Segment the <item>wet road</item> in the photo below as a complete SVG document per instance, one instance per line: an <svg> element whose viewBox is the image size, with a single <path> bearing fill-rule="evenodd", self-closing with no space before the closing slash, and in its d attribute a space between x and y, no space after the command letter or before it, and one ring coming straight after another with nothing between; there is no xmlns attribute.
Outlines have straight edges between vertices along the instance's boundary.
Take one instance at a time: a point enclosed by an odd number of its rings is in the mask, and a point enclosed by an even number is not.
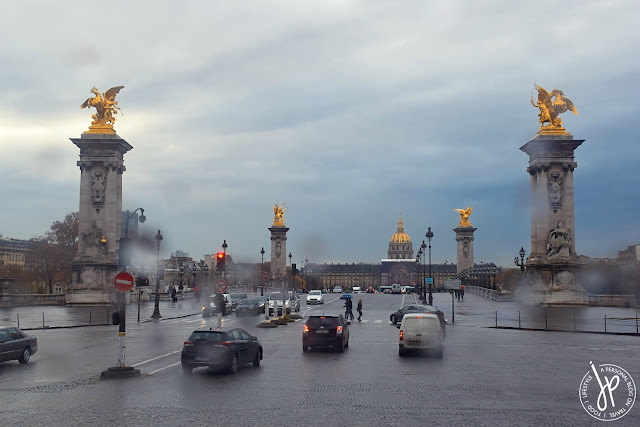
<svg viewBox="0 0 640 427"><path fill-rule="evenodd" d="M303 425L365 425L382 426L407 424L490 425L595 425L599 423L584 412L578 398L578 386L591 361L623 366L640 382L640 340L636 337L491 329L475 327L456 314L457 325L448 326L443 360L426 357L399 358L397 352L398 330L389 324L389 314L413 300L413 296L363 294L364 310L363 322L353 322L350 327L350 346L343 354L329 351L301 352L302 320L274 329L257 329L258 317L224 316L225 325L242 327L262 341L265 357L260 367L246 366L233 375L199 369L186 376L179 366L181 345L194 328L215 326L215 318L191 317L129 325L127 332L127 363L138 367L144 375L137 379L100 381L99 371L115 364L118 328L111 326L33 331L39 342L39 351L26 366L13 362L0 363L0 425L13 425L26 421L37 424L182 425L256 425L277 423ZM342 302L329 293L324 306L302 307L301 315L316 312L342 312ZM637 402L630 414L614 423L618 425L636 425L640 420L640 406ZM436 295L436 304L446 311L449 295Z"/></svg>

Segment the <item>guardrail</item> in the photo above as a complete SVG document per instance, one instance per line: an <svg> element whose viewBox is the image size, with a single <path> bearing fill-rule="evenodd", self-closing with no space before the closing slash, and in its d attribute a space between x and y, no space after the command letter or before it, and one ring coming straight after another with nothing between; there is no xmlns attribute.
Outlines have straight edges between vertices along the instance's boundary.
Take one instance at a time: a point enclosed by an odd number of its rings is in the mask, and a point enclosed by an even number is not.
<svg viewBox="0 0 640 427"><path fill-rule="evenodd" d="M5 307L31 306L36 305L65 305L65 294L5 294L0 296L0 306Z"/></svg>
<svg viewBox="0 0 640 427"><path fill-rule="evenodd" d="M465 291L496 301L501 302L506 301L510 301L514 298L514 294L509 291L501 291L475 286L465 286Z"/></svg>

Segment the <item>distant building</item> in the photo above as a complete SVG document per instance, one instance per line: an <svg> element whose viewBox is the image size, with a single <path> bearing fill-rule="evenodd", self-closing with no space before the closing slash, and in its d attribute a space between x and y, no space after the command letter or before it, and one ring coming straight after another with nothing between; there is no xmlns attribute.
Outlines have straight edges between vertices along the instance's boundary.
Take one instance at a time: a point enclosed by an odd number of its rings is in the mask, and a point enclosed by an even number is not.
<svg viewBox="0 0 640 427"><path fill-rule="evenodd" d="M414 256L412 246L412 242L408 234L404 231L404 227L401 214L397 226L397 231L392 236L389 242L388 255L388 259L399 259L412 260Z"/></svg>
<svg viewBox="0 0 640 427"><path fill-rule="evenodd" d="M628 246L627 250L619 251L616 260L617 263L624 264L640 264L640 244Z"/></svg>
<svg viewBox="0 0 640 427"><path fill-rule="evenodd" d="M0 266L14 265L19 266L24 266L25 264L26 253L31 249L32 245L31 241L10 238L6 238L0 235Z"/></svg>

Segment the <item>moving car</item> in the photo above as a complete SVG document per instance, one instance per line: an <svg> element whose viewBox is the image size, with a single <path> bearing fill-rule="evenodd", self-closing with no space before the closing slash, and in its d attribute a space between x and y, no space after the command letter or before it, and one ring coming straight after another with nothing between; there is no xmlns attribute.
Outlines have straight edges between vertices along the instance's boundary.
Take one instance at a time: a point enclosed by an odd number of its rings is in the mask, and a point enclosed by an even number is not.
<svg viewBox="0 0 640 427"><path fill-rule="evenodd" d="M12 360L17 360L22 364L27 363L32 355L36 353L38 349L37 342L37 338L34 336L29 336L18 328L14 327L7 327L3 328L0 328L0 362Z"/></svg>
<svg viewBox="0 0 640 427"><path fill-rule="evenodd" d="M371 294L375 294L376 292L374 288L373 287L369 287L366 289L366 293Z"/></svg>
<svg viewBox="0 0 640 427"><path fill-rule="evenodd" d="M195 330L184 343L181 355L182 370L186 373L190 373L194 368L206 366L210 368L226 368L230 373L235 373L240 365L250 363L257 367L263 357L263 349L257 337L251 335L243 329L237 328L221 328L211 329L205 330Z"/></svg>
<svg viewBox="0 0 640 427"><path fill-rule="evenodd" d="M401 292L401 288L400 284L392 284L391 287L391 293L394 294L400 294Z"/></svg>
<svg viewBox="0 0 640 427"><path fill-rule="evenodd" d="M244 299L248 298L247 294L243 292L239 293L231 293L229 294L231 299L232 307L232 309L235 309L240 302Z"/></svg>
<svg viewBox="0 0 640 427"><path fill-rule="evenodd" d="M304 326L302 339L303 351L307 352L315 347L322 346L330 346L342 353L345 348L349 346L349 332L348 323L341 314L337 315L313 315L308 318Z"/></svg>
<svg viewBox="0 0 640 427"><path fill-rule="evenodd" d="M409 294L414 293L415 289L415 287L413 286L403 286L401 289L401 293L405 294Z"/></svg>
<svg viewBox="0 0 640 427"><path fill-rule="evenodd" d="M361 291L361 288L357 286L354 286L353 288L353 292L354 294L363 293L363 291Z"/></svg>
<svg viewBox="0 0 640 427"><path fill-rule="evenodd" d="M439 318L437 314L429 313L409 313L404 316L400 326L399 339L399 356L405 356L410 352L429 351L439 358L443 358L443 343L444 339L443 332Z"/></svg>
<svg viewBox="0 0 640 427"><path fill-rule="evenodd" d="M306 301L307 305L316 304L324 304L324 297L321 291L319 290L310 290L306 297Z"/></svg>
<svg viewBox="0 0 640 427"><path fill-rule="evenodd" d="M292 310L296 312L299 312L301 307L300 299L297 293L292 291L288 291L289 305L290 310Z"/></svg>
<svg viewBox="0 0 640 427"><path fill-rule="evenodd" d="M214 301L216 294L212 294L209 299L209 304L202 307L203 317L209 317L213 315L218 313L217 308L215 305ZM224 299L225 305L225 313L231 313L232 309L232 302L229 294L222 294Z"/></svg>
<svg viewBox="0 0 640 427"><path fill-rule="evenodd" d="M242 315L249 314L258 315L264 311L264 301L261 306L259 298L243 298L238 304L235 309L236 315L237 317Z"/></svg>
<svg viewBox="0 0 640 427"><path fill-rule="evenodd" d="M334 287L332 292L335 293L341 293L343 292L343 288L340 286L336 286Z"/></svg>
<svg viewBox="0 0 640 427"><path fill-rule="evenodd" d="M403 307L390 315L390 320L394 325L398 325L403 319L405 315L412 313L428 313L437 315L441 325L441 329L443 333L443 338L446 338L446 323L443 312L430 305L409 305L404 307Z"/></svg>
<svg viewBox="0 0 640 427"><path fill-rule="evenodd" d="M269 315L273 315L274 313L277 315L282 315L283 300L283 296L282 292L271 292L269 296L268 301ZM291 309L289 299L286 299L284 303L285 303L286 307L286 313L289 314L291 313Z"/></svg>

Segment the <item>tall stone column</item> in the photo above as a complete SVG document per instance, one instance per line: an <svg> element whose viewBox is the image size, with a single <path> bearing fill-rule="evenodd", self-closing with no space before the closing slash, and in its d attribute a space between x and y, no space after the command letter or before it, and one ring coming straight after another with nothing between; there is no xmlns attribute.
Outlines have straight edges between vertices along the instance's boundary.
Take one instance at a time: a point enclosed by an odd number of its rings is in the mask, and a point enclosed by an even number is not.
<svg viewBox="0 0 640 427"><path fill-rule="evenodd" d="M474 236L473 234L477 228L469 226L460 226L452 230L456 233L457 251L457 273L459 273L466 269L474 266L474 259L473 246Z"/></svg>
<svg viewBox="0 0 640 427"><path fill-rule="evenodd" d="M533 203L531 215L531 250L526 262L527 270L533 282L533 290L546 293L538 295L539 302L545 305L566 305L587 304L588 297L576 279L576 274L579 264L575 249L575 218L573 173L578 164L574 161L574 151L585 140L574 140L572 134L546 134L542 132L519 149L530 155L527 171L531 178L531 199Z"/></svg>
<svg viewBox="0 0 640 427"><path fill-rule="evenodd" d="M280 286L286 278L287 257L286 244L287 238L286 234L289 229L283 225L279 226L274 225L268 229L271 233L271 279L277 281Z"/></svg>
<svg viewBox="0 0 640 427"><path fill-rule="evenodd" d="M80 138L70 139L80 150L80 159L77 163L80 169L79 238L78 251L72 263L72 283L66 295L66 304L111 304L115 302L115 289L113 285L113 279L118 269L117 261L122 218L122 174L126 170L123 163L123 155L134 147L114 133L83 133Z"/></svg>

